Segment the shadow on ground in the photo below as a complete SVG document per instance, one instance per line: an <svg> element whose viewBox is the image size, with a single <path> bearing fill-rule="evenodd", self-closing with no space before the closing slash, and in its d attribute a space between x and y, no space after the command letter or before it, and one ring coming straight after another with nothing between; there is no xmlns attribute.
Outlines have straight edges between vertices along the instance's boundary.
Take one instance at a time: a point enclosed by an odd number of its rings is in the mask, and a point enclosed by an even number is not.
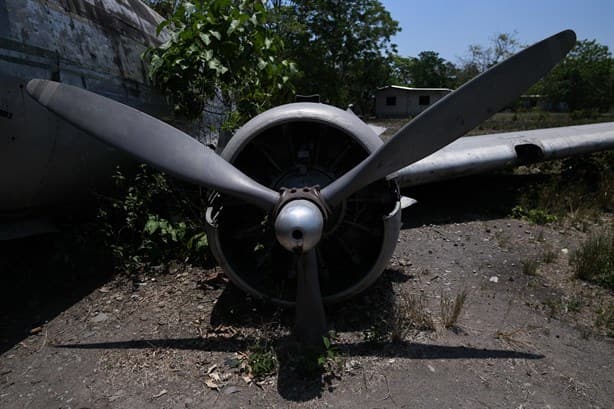
<svg viewBox="0 0 614 409"><path fill-rule="evenodd" d="M305 353L292 337L287 336L269 341L274 345L279 364L278 381L278 391L283 398L294 401L308 401L321 396L323 391L330 386L334 374L324 372L318 365L317 360L320 355ZM370 343L362 342L353 344L343 343L335 345L336 354L348 357L356 356L395 357L418 360L431 359L542 359L543 355L520 351L474 348L406 342L392 343ZM132 340L121 342L105 342L86 344L75 344L57 345L56 348L85 349L171 349L230 352L242 351L259 341L253 338L215 337L201 338L154 339Z"/></svg>
<svg viewBox="0 0 614 409"><path fill-rule="evenodd" d="M402 193L406 196L416 199L418 203L403 212L403 228L413 228L428 224L447 224L509 217L513 207L518 204L521 193L521 188L530 185L546 184L553 179L553 175L537 174L517 175L502 173L496 173L487 175L480 175L403 189Z"/></svg>
<svg viewBox="0 0 614 409"><path fill-rule="evenodd" d="M81 252L73 248L69 251L62 246L67 244L59 234L53 234L16 240L0 242L0 354L4 353L29 335L33 330L47 322L104 284L111 278L110 269L98 260L88 257L88 251ZM70 240L70 246L81 246L76 240ZM67 258L67 254L80 254L79 257Z"/></svg>

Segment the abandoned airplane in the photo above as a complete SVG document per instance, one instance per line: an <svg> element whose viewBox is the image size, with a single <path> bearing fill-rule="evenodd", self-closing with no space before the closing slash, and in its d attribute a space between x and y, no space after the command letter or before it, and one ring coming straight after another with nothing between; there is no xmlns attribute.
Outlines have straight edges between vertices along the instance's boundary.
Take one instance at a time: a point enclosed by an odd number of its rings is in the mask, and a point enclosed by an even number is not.
<svg viewBox="0 0 614 409"><path fill-rule="evenodd" d="M297 305L296 333L304 341L317 344L326 328L323 303L345 299L368 287L382 272L394 250L400 227L401 204L398 182L416 184L498 167L614 147L614 124L610 124L459 139L464 134L516 98L560 61L575 44L575 34L568 29L531 46L472 80L427 109L406 125L385 143L364 123L350 113L328 105L315 103L295 103L274 108L254 118L237 131L220 155L178 130L142 112L84 89L52 81L34 79L27 84L27 91L40 104L84 131L121 150L168 173L219 192L212 201L207 213L209 243L219 263L238 286L260 298L286 305Z"/></svg>

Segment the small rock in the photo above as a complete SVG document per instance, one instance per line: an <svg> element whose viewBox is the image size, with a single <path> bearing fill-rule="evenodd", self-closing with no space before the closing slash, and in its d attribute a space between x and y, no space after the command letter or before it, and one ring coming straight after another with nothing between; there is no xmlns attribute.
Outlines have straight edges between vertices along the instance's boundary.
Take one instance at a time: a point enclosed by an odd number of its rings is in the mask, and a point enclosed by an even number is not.
<svg viewBox="0 0 614 409"><path fill-rule="evenodd" d="M223 389L223 393L227 395L237 393L241 391L241 388L234 386L228 386Z"/></svg>
<svg viewBox="0 0 614 409"><path fill-rule="evenodd" d="M101 323L107 320L108 319L108 315L104 313L100 313L91 319L92 322L97 323Z"/></svg>
<svg viewBox="0 0 614 409"><path fill-rule="evenodd" d="M153 396L154 400L156 398L158 398L168 393L169 392L165 389L163 390L157 394Z"/></svg>
<svg viewBox="0 0 614 409"><path fill-rule="evenodd" d="M567 248L563 248L562 250L561 248L561 253L565 254L566 255L568 254L569 250Z"/></svg>
<svg viewBox="0 0 614 409"><path fill-rule="evenodd" d="M497 276L493 276L491 277L490 277L489 281L494 283L498 283L499 279Z"/></svg>

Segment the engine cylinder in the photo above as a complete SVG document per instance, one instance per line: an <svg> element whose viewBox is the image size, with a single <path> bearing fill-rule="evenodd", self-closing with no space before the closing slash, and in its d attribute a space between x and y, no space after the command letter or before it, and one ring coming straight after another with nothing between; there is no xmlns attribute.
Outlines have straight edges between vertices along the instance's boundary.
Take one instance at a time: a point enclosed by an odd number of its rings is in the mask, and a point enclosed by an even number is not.
<svg viewBox="0 0 614 409"><path fill-rule="evenodd" d="M276 190L318 185L322 188L352 168L382 144L381 139L363 122L352 114L331 106L315 103L296 103L277 107L256 117L240 128L221 153L222 157L257 181ZM349 197L333 209L327 220L317 249L320 283L324 301L328 303L339 301L356 294L368 287L381 274L394 250L400 229L401 219L398 187L394 181L381 180L373 183ZM277 242L270 214L226 195L214 195L207 213L209 243L215 257L234 283L254 296L284 305L293 305L296 295L295 256Z"/></svg>

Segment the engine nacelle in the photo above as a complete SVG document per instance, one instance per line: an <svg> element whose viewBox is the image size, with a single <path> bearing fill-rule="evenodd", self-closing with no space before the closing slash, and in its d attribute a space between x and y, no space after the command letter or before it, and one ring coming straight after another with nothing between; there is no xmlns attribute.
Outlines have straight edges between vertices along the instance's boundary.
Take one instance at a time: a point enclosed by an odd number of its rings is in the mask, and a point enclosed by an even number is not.
<svg viewBox="0 0 614 409"><path fill-rule="evenodd" d="M274 108L256 117L240 128L220 154L223 158L260 183L276 190L318 185L322 188L349 170L382 145L381 139L363 122L353 114L328 105L315 103L295 103ZM398 187L395 181L380 180L349 197L333 209L325 223L322 238L317 248L321 290L325 303L337 302L359 293L373 283L384 269L395 248L401 224L401 210ZM208 236L211 249L218 262L237 286L258 298L284 305L293 305L296 295L295 256L278 244L269 214L253 206L224 195L215 195L207 212Z"/></svg>

